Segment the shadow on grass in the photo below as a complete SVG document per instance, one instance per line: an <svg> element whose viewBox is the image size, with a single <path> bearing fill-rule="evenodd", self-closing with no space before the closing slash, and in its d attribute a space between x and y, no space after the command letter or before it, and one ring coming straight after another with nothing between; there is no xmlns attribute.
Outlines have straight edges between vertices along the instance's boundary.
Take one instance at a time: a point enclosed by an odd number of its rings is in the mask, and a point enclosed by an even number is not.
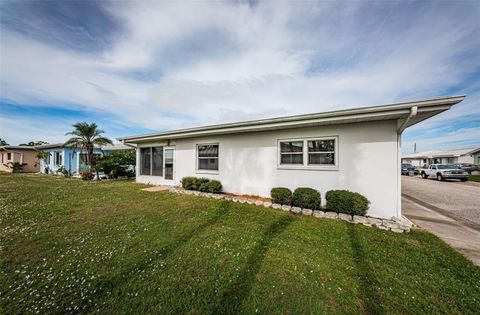
<svg viewBox="0 0 480 315"><path fill-rule="evenodd" d="M292 216L285 216L273 222L265 231L252 250L244 267L240 270L238 278L222 296L220 303L215 306L211 314L239 314L244 313L243 305L250 292L255 280L256 275L260 269L267 252L273 239L287 228L295 218Z"/></svg>
<svg viewBox="0 0 480 315"><path fill-rule="evenodd" d="M348 232L353 253L353 259L356 269L357 275L356 280L358 283L360 290L360 294L366 314L385 314L382 304L382 298L377 291L378 281L372 272L372 267L366 255L360 238L357 232L355 224L346 223L348 227Z"/></svg>
<svg viewBox="0 0 480 315"><path fill-rule="evenodd" d="M201 233L208 228L214 225L224 216L229 213L229 202L225 201L221 201L213 217L208 220L204 223L190 230L189 232L163 247L153 253L140 255L140 259L133 265L122 270L120 274L118 274L111 278L100 280L97 284L97 293L94 300L98 300L104 296L111 293L114 289L131 278L137 277L138 273L146 269L157 261L166 258L192 239L197 235Z"/></svg>

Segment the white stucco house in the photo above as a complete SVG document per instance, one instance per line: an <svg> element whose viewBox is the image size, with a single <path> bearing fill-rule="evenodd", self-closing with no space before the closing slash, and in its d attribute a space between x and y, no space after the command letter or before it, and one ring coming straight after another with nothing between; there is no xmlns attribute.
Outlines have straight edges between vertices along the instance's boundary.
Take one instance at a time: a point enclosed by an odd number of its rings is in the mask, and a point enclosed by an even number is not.
<svg viewBox="0 0 480 315"><path fill-rule="evenodd" d="M456 149L450 150L434 151L416 152L418 153L407 154L402 156L402 163L409 163L415 166L420 167L427 165L440 163L445 164L455 164L459 163L480 164L480 147L472 147L470 148Z"/></svg>
<svg viewBox="0 0 480 315"><path fill-rule="evenodd" d="M401 217L401 181L400 177L401 135L406 128L447 110L463 100L465 96L452 96L416 101L319 113L231 123L118 138L120 142L137 147L137 182L161 185L179 185L182 178L188 176L204 177L220 180L226 192L269 197L271 188L280 186L292 189L299 187L310 187L319 190L324 198L326 191L333 189L346 189L364 194L372 202L368 215L382 218Z"/></svg>

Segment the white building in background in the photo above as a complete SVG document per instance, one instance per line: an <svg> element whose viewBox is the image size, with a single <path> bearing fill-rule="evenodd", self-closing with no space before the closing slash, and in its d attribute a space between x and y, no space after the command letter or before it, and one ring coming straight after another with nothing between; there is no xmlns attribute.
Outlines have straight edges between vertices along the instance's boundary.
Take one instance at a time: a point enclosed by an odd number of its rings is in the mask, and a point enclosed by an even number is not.
<svg viewBox="0 0 480 315"><path fill-rule="evenodd" d="M444 164L454 164L463 163L476 164L480 164L480 146L475 148L471 148L459 149L440 151L428 151L411 154L409 154L402 156L402 163L409 163L417 167L421 167L439 163Z"/></svg>
<svg viewBox="0 0 480 315"><path fill-rule="evenodd" d="M401 195L400 162L401 135L404 129L449 109L463 100L465 96L455 96L369 107L224 124L119 138L122 143L137 146L137 182L161 185L179 185L182 178L187 176L204 177L221 181L226 192L270 197L271 187L287 187L293 190L298 187L311 187L321 192L323 199L326 192L333 189L346 189L364 194L371 202L369 216L388 218L401 216Z"/></svg>

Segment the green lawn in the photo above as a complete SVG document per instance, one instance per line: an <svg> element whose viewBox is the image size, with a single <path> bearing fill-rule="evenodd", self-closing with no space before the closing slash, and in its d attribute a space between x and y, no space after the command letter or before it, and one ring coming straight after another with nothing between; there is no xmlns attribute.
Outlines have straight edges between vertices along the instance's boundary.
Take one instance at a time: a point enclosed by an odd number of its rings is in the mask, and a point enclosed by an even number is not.
<svg viewBox="0 0 480 315"><path fill-rule="evenodd" d="M469 314L477 313L480 308L480 269L430 233L416 231L406 234L399 234L344 222L308 217L250 205L163 192L141 192L142 186L129 181L105 182L83 182L79 180L30 175L1 175L0 181L0 313L108 313L207 314L240 313L284 314L291 313L322 313Z"/></svg>
<svg viewBox="0 0 480 315"><path fill-rule="evenodd" d="M469 177L469 181L480 182L480 175L470 175Z"/></svg>

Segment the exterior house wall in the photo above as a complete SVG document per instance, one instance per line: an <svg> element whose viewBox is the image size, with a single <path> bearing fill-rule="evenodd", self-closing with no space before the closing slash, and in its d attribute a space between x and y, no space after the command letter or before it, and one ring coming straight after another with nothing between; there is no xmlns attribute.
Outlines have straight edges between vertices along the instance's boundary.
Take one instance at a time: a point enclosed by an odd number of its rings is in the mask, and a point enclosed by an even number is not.
<svg viewBox="0 0 480 315"><path fill-rule="evenodd" d="M467 163L474 164L474 159L472 155L468 154L464 155L458 157L458 162L456 163Z"/></svg>
<svg viewBox="0 0 480 315"><path fill-rule="evenodd" d="M48 164L43 159L40 163L40 170L42 173L46 173L46 168L48 167L50 175L56 173L62 166L71 173L72 176L75 176L79 174L80 162L80 149L72 147L59 147L55 148L44 149L41 151L50 152L50 163ZM60 163L56 160L56 153L62 153L62 159ZM95 154L102 154L100 149L95 148L94 151Z"/></svg>
<svg viewBox="0 0 480 315"><path fill-rule="evenodd" d="M30 172L28 173L38 172L40 168L37 160L36 155L37 154L35 150L24 149L20 149L10 150L9 149L0 151L0 158L1 163L0 164L0 171L12 172L12 169L4 165L9 162L16 163L14 162L23 163L28 163L23 168L22 172ZM9 152L11 159L9 161L8 157Z"/></svg>
<svg viewBox="0 0 480 315"><path fill-rule="evenodd" d="M473 155L473 160L474 160L473 164L480 165L480 151L474 154Z"/></svg>
<svg viewBox="0 0 480 315"><path fill-rule="evenodd" d="M174 180L166 180L162 177L140 175L140 167L137 167L137 182L156 184L179 185L181 178L188 176L204 177L220 180L226 192L255 195L269 197L271 188L281 186L293 189L300 187L311 187L320 191L325 205L325 193L332 189L346 189L364 194L372 202L368 215L387 218L401 215L399 196L399 166L396 121L385 121L314 127L193 138L175 140L171 145L175 148L174 163ZM323 137L337 136L338 149L336 153L338 158L338 168L326 170L300 169L285 169L279 165L279 155L278 140ZM219 143L219 172L197 171L196 144ZM144 147L165 144L165 142L138 145ZM137 150L137 166L140 166L140 150Z"/></svg>

